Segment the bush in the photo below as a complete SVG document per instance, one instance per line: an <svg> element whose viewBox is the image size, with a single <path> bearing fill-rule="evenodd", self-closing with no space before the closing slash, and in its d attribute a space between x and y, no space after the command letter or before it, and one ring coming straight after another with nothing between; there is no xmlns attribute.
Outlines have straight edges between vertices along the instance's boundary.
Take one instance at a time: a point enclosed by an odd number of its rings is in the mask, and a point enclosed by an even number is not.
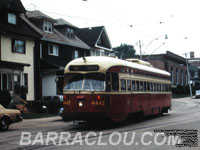
<svg viewBox="0 0 200 150"><path fill-rule="evenodd" d="M63 107L63 103L61 101L57 100L53 100L49 101L45 100L41 100L33 102L33 107L32 105L33 110L37 113L49 113L56 114L58 113L60 108ZM47 109L43 108L43 106L46 106Z"/></svg>
<svg viewBox="0 0 200 150"><path fill-rule="evenodd" d="M172 93L175 94L189 94L189 86L188 85L186 86L178 85L177 87L173 88L172 89Z"/></svg>
<svg viewBox="0 0 200 150"><path fill-rule="evenodd" d="M0 92L0 104L7 108L12 99L11 94L10 95L9 91L5 90L1 91Z"/></svg>

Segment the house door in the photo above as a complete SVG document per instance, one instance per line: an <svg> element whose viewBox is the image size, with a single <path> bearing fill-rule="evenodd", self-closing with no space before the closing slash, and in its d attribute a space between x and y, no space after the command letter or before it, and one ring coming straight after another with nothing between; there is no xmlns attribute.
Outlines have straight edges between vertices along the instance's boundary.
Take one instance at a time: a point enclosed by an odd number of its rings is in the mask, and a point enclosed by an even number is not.
<svg viewBox="0 0 200 150"><path fill-rule="evenodd" d="M16 75L15 73L14 78L14 93L15 95L20 96L21 92L20 84L21 86L20 82L21 84L20 80L21 81L20 79L20 75Z"/></svg>

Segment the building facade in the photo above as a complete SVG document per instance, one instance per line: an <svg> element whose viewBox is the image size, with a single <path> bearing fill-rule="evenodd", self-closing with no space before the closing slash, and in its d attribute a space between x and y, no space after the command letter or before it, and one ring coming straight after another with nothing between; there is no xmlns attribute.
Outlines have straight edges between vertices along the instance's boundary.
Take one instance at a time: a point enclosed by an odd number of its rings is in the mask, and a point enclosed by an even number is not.
<svg viewBox="0 0 200 150"><path fill-rule="evenodd" d="M24 19L24 14L26 11L22 4L19 0L11 0L7 1L3 0L0 0L0 90L6 90L10 91L11 95L20 97L28 101L33 101L35 98L34 93L35 95L34 82L35 82L34 77L34 59L35 41L40 38L40 34L34 31L27 23L25 17Z"/></svg>
<svg viewBox="0 0 200 150"><path fill-rule="evenodd" d="M184 86L188 84L187 70L186 63L186 59L169 51L167 51L166 54L162 54L152 55L151 56L147 55L142 56L143 58L143 60L147 61L152 64L155 68L161 69L167 71L171 74L171 79L172 87L177 87L179 85Z"/></svg>
<svg viewBox="0 0 200 150"><path fill-rule="evenodd" d="M39 48L35 53L35 72L36 80L35 84L36 92L36 99L42 99L46 97L50 97L62 95L63 82L63 78L64 68L68 62L76 58L90 55L90 47L85 43L77 37L74 31L76 27L66 21L62 19L58 19L56 20L39 11L30 11L26 13L27 18L30 22L30 24L38 33L42 34L42 38L37 44Z"/></svg>
<svg viewBox="0 0 200 150"><path fill-rule="evenodd" d="M45 97L50 97L62 95L64 66L65 67L67 63L74 59L81 57L93 55L96 56L101 56L108 55L112 48L105 27L97 27L80 29L68 22L62 19L54 19L47 15L39 11L26 11L20 0L0 0L0 90L9 90L12 95L16 95L22 97L27 100L30 101L42 99ZM25 95L21 94L25 91Z"/></svg>

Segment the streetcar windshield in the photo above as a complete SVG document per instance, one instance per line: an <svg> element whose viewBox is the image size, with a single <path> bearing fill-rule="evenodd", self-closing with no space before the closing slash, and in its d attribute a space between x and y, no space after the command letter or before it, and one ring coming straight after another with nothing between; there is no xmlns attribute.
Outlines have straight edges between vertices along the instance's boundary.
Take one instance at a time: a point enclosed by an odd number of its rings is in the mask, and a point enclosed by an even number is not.
<svg viewBox="0 0 200 150"><path fill-rule="evenodd" d="M105 74L101 73L90 73L84 74L75 73L71 74L66 74L65 77L64 90L67 91L74 90L78 90L95 91L104 91L105 89Z"/></svg>

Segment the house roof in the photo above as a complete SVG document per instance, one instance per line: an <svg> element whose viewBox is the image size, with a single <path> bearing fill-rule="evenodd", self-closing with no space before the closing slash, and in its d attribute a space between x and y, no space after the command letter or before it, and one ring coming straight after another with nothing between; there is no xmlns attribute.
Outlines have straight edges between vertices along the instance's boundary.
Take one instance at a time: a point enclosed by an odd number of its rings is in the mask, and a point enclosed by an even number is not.
<svg viewBox="0 0 200 150"><path fill-rule="evenodd" d="M34 10L36 11L27 11L26 14L28 19L37 19L35 20L41 19L45 19L49 21L54 22L54 23L57 22L56 20L45 14L38 10Z"/></svg>
<svg viewBox="0 0 200 150"><path fill-rule="evenodd" d="M0 9L5 9L5 8L13 11L21 13L25 13L26 11L20 0L0 0Z"/></svg>
<svg viewBox="0 0 200 150"><path fill-rule="evenodd" d="M28 20L29 25L35 30L42 35L41 41L42 40L52 42L54 43L66 45L80 48L84 49L88 49L89 51L90 47L87 44L82 41L76 36L73 38L66 37L59 32L54 28L53 31L53 33L49 33L44 31L44 30L40 28L35 24L32 21L31 23L31 19L35 19L35 17L31 17L34 16L29 12L27 12L26 15L30 20L29 22ZM49 17L47 15L44 16L47 16L47 17L39 17L39 16L36 18L44 19L48 18ZM39 15L39 11L37 11L37 15Z"/></svg>
<svg viewBox="0 0 200 150"><path fill-rule="evenodd" d="M179 62L180 64L184 64L185 66L186 62L186 59L176 54L169 51L166 51L166 54L158 54L146 55L142 55L142 56L145 61L154 60L162 60L166 59L167 60L171 60L175 62ZM135 57L137 58L141 57L139 56L139 55Z"/></svg>
<svg viewBox="0 0 200 150"><path fill-rule="evenodd" d="M72 24L61 18L60 19L56 19L57 22L53 25L56 26L68 26L74 28L78 28L76 26Z"/></svg>
<svg viewBox="0 0 200 150"><path fill-rule="evenodd" d="M87 44L92 47L97 48L108 50L112 50L112 47L106 31L104 26L97 26L99 27L95 27L83 28L75 30L76 35Z"/></svg>
<svg viewBox="0 0 200 150"><path fill-rule="evenodd" d="M4 61L0 61L0 67L4 67L14 69L23 69L25 66L28 67L31 65L29 64L22 63L16 62Z"/></svg>
<svg viewBox="0 0 200 150"><path fill-rule="evenodd" d="M0 33L5 34L12 34L24 36L32 38L40 38L41 36L38 32L34 31L27 23L24 19L22 15L20 15L20 22L19 20L18 25L11 25L6 23L0 22Z"/></svg>
<svg viewBox="0 0 200 150"><path fill-rule="evenodd" d="M98 26L100 27L96 27L84 28L78 29L75 31L76 35L80 38L86 43L90 46L95 46L99 37L101 33L104 28L104 26Z"/></svg>

